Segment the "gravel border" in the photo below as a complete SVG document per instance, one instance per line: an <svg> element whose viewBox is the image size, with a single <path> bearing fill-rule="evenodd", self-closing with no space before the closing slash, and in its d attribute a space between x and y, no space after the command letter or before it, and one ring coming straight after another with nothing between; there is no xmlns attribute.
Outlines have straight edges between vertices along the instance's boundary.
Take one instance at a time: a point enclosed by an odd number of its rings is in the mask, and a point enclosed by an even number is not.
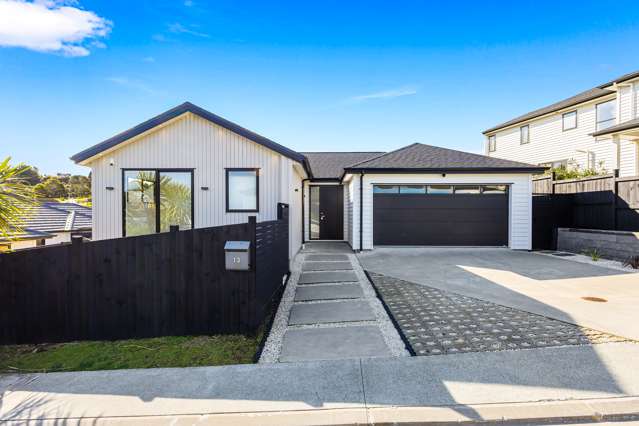
<svg viewBox="0 0 639 426"><path fill-rule="evenodd" d="M624 266L622 262L605 259L601 259L597 261L594 261L588 256L581 254L559 251L550 252L532 251L532 253L544 256L548 256L557 259L571 260L575 262L587 264L632 273L639 273L639 270L633 268L628 266ZM566 253L572 256L557 256L552 253Z"/></svg>
<svg viewBox="0 0 639 426"><path fill-rule="evenodd" d="M289 328L294 329L368 326L375 325L379 328L385 342L392 356L396 357L411 356L405 344L383 306L357 258L354 253L345 253L352 266L364 295L363 298L339 300L333 299L322 301L311 301L295 302L294 299L303 263L307 255L318 254L318 252L300 252L295 256L291 270L291 274L284 292L269 334L258 363L278 363L285 332ZM288 326L290 312L294 304L310 304L343 301L366 300L375 314L375 321L347 322ZM315 284L303 284L304 287L315 285L333 285L337 283L319 283Z"/></svg>

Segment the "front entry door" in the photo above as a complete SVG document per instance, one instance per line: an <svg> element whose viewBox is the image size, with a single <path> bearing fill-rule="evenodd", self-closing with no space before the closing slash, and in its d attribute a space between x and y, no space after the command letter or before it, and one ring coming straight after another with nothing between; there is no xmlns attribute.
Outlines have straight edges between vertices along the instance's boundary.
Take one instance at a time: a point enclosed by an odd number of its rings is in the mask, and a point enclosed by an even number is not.
<svg viewBox="0 0 639 426"><path fill-rule="evenodd" d="M321 186L310 186L311 203L310 216L310 235L311 239L329 240L343 240L343 187L340 185L331 186L327 185Z"/></svg>

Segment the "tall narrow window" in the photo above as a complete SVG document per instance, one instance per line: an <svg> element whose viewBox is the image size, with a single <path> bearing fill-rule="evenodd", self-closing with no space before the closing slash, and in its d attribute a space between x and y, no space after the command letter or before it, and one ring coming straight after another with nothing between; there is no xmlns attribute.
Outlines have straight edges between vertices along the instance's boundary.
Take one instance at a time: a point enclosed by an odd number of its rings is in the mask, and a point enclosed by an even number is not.
<svg viewBox="0 0 639 426"><path fill-rule="evenodd" d="M577 111L573 111L565 113L562 116L562 127L563 131L571 130L577 128Z"/></svg>
<svg viewBox="0 0 639 426"><path fill-rule="evenodd" d="M258 169L227 169L226 174L226 196L227 212L259 212L259 176Z"/></svg>
<svg viewBox="0 0 639 426"><path fill-rule="evenodd" d="M525 125L520 127L520 144L526 144L530 142L530 130L529 125Z"/></svg>
<svg viewBox="0 0 639 426"><path fill-rule="evenodd" d="M191 229L192 225L192 186L191 184L192 172L168 172L160 171L160 198L159 202L160 212L160 231L163 232L169 231L170 226L177 225L180 230Z"/></svg>
<svg viewBox="0 0 639 426"><path fill-rule="evenodd" d="M320 239L320 186L310 186L310 228L309 226L310 239Z"/></svg>
<svg viewBox="0 0 639 426"><path fill-rule="evenodd" d="M123 235L128 236L143 235L158 232L167 232L172 225L178 226L181 230L193 228L193 210L192 171L174 170L157 170L125 170L123 177L123 199L124 203L123 220Z"/></svg>
<svg viewBox="0 0 639 426"><path fill-rule="evenodd" d="M596 130L602 130L610 127L614 125L616 120L616 108L614 99L606 102L602 103L596 105Z"/></svg>
<svg viewBox="0 0 639 426"><path fill-rule="evenodd" d="M156 182L156 170L128 170L124 172L124 179L125 211L124 217L125 221L124 232L125 236L143 235L157 232L156 225L156 196L155 192Z"/></svg>
<svg viewBox="0 0 639 426"><path fill-rule="evenodd" d="M489 152L494 152L496 149L496 135L490 135L488 139L488 146Z"/></svg>

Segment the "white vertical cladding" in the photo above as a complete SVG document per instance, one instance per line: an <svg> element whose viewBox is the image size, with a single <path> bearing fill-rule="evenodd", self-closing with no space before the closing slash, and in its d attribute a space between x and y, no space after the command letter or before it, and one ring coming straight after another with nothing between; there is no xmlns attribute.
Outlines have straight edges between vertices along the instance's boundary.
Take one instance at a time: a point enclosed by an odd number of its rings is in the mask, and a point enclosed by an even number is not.
<svg viewBox="0 0 639 426"><path fill-rule="evenodd" d="M187 113L158 128L123 145L111 152L107 152L89 164L92 169L93 217L95 239L116 238L122 236L122 168L194 168L194 218L196 227L204 227L247 222L249 215L256 215L258 221L275 220L277 215L277 205L283 193L281 189L284 184L280 168L282 164L281 155L242 136L190 113ZM225 184L225 168L259 168L259 213L226 213ZM208 191L202 190L201 187L209 187ZM113 167L108 163L113 159ZM114 187L110 192L106 187Z"/></svg>
<svg viewBox="0 0 639 426"><path fill-rule="evenodd" d="M350 175L345 178L346 180L344 183L344 239L353 247L354 242L353 241L353 201L354 195L352 190L353 186L353 181L354 179L352 175Z"/></svg>
<svg viewBox="0 0 639 426"><path fill-rule="evenodd" d="M289 240L290 248L289 253L291 261L301 247L302 241L302 206L301 194L302 192L302 176L293 165L293 161L288 169L290 174L289 197Z"/></svg>
<svg viewBox="0 0 639 426"><path fill-rule="evenodd" d="M522 174L447 174L445 178L438 174L364 174L363 207L363 246L364 250L373 249L373 185L378 184L452 184L456 183L463 184L506 184L510 185L509 204L509 247L513 249L531 250L532 246L532 174L520 173ZM359 213L357 210L354 215L354 222L358 220Z"/></svg>
<svg viewBox="0 0 639 426"><path fill-rule="evenodd" d="M529 125L530 142L526 144L520 144L520 125L496 132L496 150L487 154L494 157L534 164L563 160L572 160L582 168L588 168L588 152L594 153L596 165L610 171L616 167L615 146L610 137L595 138L589 135L596 131L596 104L615 98L604 97L587 104L533 120L527 123L520 123ZM563 131L563 113L577 110L577 128Z"/></svg>
<svg viewBox="0 0 639 426"><path fill-rule="evenodd" d="M352 248L355 250L361 250L360 243L360 175L355 174L351 180L350 187L350 191L352 195Z"/></svg>

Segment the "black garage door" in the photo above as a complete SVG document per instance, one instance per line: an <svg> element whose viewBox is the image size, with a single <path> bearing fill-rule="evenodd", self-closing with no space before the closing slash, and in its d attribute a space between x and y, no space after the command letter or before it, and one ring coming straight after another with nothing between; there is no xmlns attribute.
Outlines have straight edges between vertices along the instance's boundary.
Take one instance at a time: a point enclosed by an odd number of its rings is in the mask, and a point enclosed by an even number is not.
<svg viewBox="0 0 639 426"><path fill-rule="evenodd" d="M425 245L448 246L506 246L508 242L508 187L504 185L375 185L374 190L374 245Z"/></svg>

